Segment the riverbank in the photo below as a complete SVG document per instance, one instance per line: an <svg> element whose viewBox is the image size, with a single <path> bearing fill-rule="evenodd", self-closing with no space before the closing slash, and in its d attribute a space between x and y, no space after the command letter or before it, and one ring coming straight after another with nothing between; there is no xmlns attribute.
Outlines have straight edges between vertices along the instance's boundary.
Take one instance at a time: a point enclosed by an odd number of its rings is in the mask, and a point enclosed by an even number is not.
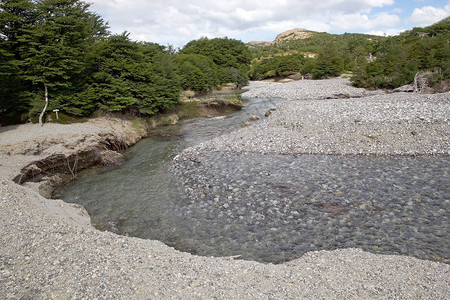
<svg viewBox="0 0 450 300"><path fill-rule="evenodd" d="M334 79L330 81L299 81L285 84L273 83L254 83L255 87L243 97L266 97L280 94L291 100L280 105L270 115L265 122L219 137L188 151L219 151L238 152L293 154L332 154L339 155L352 154L375 155L423 155L450 154L450 115L450 92L439 94L394 93L388 94L377 92L373 93L349 87L345 79ZM317 98L313 98L313 90L318 90ZM349 95L342 98L341 95Z"/></svg>
<svg viewBox="0 0 450 300"><path fill-rule="evenodd" d="M59 153L68 153L84 140L94 140L111 125L99 124L78 124L66 126L60 134L58 127L52 127L36 139L31 128L11 128L0 133L2 150L1 160L0 209L0 298L15 299L27 298L36 299L86 298L91 299L127 298L132 299L158 298L162 299L177 298L266 299L357 298L382 298L405 299L418 298L449 299L449 265L397 255L375 255L357 249L311 252L292 262L276 265L221 258L200 257L176 251L159 242L122 236L96 230L89 225L89 218L82 208L55 200L45 199L32 189L11 182L19 170L37 158ZM187 150L179 159L190 153L201 156L202 151L209 151L221 143L232 149L235 138L228 144L220 139ZM134 137L133 133L124 129L134 127L118 123L110 133L117 137L122 132L126 137ZM265 121L258 125L235 132L237 136L250 130L265 130ZM12 139L13 143L24 145L22 150L14 152L9 147L6 139ZM278 108L269 118L276 117L282 108ZM261 151L263 142L254 148ZM62 147L59 141L70 141ZM300 87L296 97L302 97ZM230 151L225 147L221 152Z"/></svg>
<svg viewBox="0 0 450 300"><path fill-rule="evenodd" d="M11 179L15 182L21 184L30 180L29 185L34 185L44 197L51 198L53 190L63 183L74 179L78 172L96 165L120 165L124 158L118 151L128 148L147 135L147 131L142 122L131 121L114 118L95 118L83 123L76 123L68 125L49 123L42 127L36 124L25 124L1 128L0 154L1 178Z"/></svg>
<svg viewBox="0 0 450 300"><path fill-rule="evenodd" d="M267 262L283 262L300 256L308 251L357 247L373 253L410 255L418 258L450 263L448 225L448 188L450 137L450 94L372 93L350 87L344 78L320 81L301 81L283 84L256 82L248 94L256 98L281 93L291 100L278 105L263 122L226 134L185 150L174 159L174 172L188 195L183 202L183 210L192 227L208 230L215 239L209 247L196 244L194 239L188 241L193 249L201 248L204 252L213 252L214 248L232 249L237 253L244 252L243 256ZM318 91L317 98L312 98L314 89ZM338 95L347 94L354 95L342 98ZM187 236L194 236L194 231Z"/></svg>

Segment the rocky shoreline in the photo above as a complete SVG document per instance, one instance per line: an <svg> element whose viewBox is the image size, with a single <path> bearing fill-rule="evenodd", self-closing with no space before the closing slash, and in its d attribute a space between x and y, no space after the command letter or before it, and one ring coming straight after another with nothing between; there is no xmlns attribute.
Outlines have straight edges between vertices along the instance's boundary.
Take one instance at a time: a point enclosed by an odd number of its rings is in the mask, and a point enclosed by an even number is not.
<svg viewBox="0 0 450 300"><path fill-rule="evenodd" d="M318 81L299 81L282 84L278 83L256 82L251 86L251 90L242 96L247 97L281 97L291 100L279 105L266 121L230 134L221 136L195 148L187 149L186 152L205 151L219 151L238 152L294 154L332 154L343 155L348 154L381 155L423 155L450 154L450 114L450 92L439 94L426 94L398 93L386 94L379 91L370 92L350 87L347 79L333 79ZM340 95L347 95L343 99Z"/></svg>
<svg viewBox="0 0 450 300"><path fill-rule="evenodd" d="M450 94L374 93L349 87L345 78L322 81L301 81L283 84L260 82L252 83L256 87L245 95L257 98L279 93L292 100L279 104L269 115L265 121L216 138L186 150L174 159L174 173L188 196L178 214L187 218L193 228L205 228L214 239L210 250L205 246L198 246L194 238L187 241L188 248L200 248L205 252L213 252L214 247L229 249L246 257L269 262L282 262L299 256L307 251L358 247L374 253L400 254L450 263L450 249L448 245L448 212L449 208L447 183L450 166L448 161L450 146ZM355 95L343 98L336 97L336 93ZM311 99L313 90L318 90L318 99ZM236 235L239 242L230 242Z"/></svg>
<svg viewBox="0 0 450 300"><path fill-rule="evenodd" d="M27 165L55 154L71 155L89 140L98 145L101 137L110 134L118 140L134 143L140 138L132 124L113 123L48 126L48 131L40 131L32 126L3 129L0 133L0 180L0 299L141 299L206 298L235 299L292 299L335 298L450 299L449 265L399 255L376 255L357 249L310 252L296 260L279 265L265 264L228 258L199 257L177 251L157 241L144 240L98 231L90 226L89 217L81 207L56 200L45 199L34 189L18 185L11 180ZM358 154L399 154L411 148L407 155L434 154L449 155L449 94L437 95L401 95L396 99L372 96L366 101L347 100L348 95L362 97L373 93L349 87L347 81L339 80L312 82L307 81L282 84L255 83L251 88L248 96L277 96L293 100L278 107L266 121L185 151L176 159L194 161L204 155L219 151L223 154L231 153L275 153L279 154L298 153L348 154L356 143ZM311 135L307 144L298 136L303 129ZM319 119L324 133L319 133L316 124ZM311 99L311 102L297 102L293 99ZM386 137L376 135L391 129ZM336 137L340 143L327 143ZM376 109L370 109L370 103L376 104ZM355 140L344 140L355 135ZM314 97L322 99L318 104ZM367 113L357 115L362 110Z"/></svg>

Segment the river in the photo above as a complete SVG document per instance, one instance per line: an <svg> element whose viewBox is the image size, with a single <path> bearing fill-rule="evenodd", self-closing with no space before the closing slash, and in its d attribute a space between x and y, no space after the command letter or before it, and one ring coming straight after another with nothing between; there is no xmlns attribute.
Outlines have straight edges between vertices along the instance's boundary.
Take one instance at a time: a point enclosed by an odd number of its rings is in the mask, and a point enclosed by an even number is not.
<svg viewBox="0 0 450 300"><path fill-rule="evenodd" d="M201 118L182 121L177 125L156 129L150 136L123 153L127 159L119 169L98 168L82 173L76 182L65 187L63 201L81 204L87 209L96 228L130 236L159 240L177 249L201 255L218 256L240 255L245 259L277 263L297 258L307 251L357 247L376 253L411 255L419 258L449 262L449 221L450 193L448 185L449 169L447 157L375 157L306 155L300 156L266 155L263 160L259 155L236 156L223 165L219 164L220 157L210 157L204 173L214 172L216 193L225 199L232 182L239 182L238 193L242 193L241 201L231 201L219 207L212 197L203 201L194 201L175 177L171 168L173 158L184 149L231 131L238 130L250 115L258 115L263 121L265 111L284 100L255 98L248 100L243 110L217 118ZM253 174L246 176L244 171L252 166ZM269 169L271 177L265 175Z"/></svg>

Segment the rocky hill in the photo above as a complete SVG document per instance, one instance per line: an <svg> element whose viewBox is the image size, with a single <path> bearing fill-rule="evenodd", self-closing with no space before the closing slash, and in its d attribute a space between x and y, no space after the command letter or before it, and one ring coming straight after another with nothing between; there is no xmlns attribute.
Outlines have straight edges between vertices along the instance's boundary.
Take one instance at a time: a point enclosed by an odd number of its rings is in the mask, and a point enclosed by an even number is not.
<svg viewBox="0 0 450 300"><path fill-rule="evenodd" d="M265 41L253 41L249 42L250 45L261 46L268 46L281 43L287 41L291 40L304 39L308 38L317 33L315 32L300 28L294 28L296 29L291 29L283 32L277 35L275 39L271 42Z"/></svg>

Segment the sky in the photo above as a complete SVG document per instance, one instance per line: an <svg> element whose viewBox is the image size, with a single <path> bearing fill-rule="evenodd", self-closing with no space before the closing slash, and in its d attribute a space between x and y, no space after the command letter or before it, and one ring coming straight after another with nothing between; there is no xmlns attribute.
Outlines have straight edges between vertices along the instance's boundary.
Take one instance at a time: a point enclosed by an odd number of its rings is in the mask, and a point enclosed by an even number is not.
<svg viewBox="0 0 450 300"><path fill-rule="evenodd" d="M85 0L92 5L90 10L95 12L108 22L112 33L129 32L132 40L153 42L162 45L171 45L181 48L189 41L203 37L228 37L246 42L253 41L271 41L281 32L295 28L303 28L309 30L339 34L346 32L353 33L364 33L380 35L395 35L402 31L418 27L428 26L450 15L450 0L304 0L148 0Z"/></svg>

